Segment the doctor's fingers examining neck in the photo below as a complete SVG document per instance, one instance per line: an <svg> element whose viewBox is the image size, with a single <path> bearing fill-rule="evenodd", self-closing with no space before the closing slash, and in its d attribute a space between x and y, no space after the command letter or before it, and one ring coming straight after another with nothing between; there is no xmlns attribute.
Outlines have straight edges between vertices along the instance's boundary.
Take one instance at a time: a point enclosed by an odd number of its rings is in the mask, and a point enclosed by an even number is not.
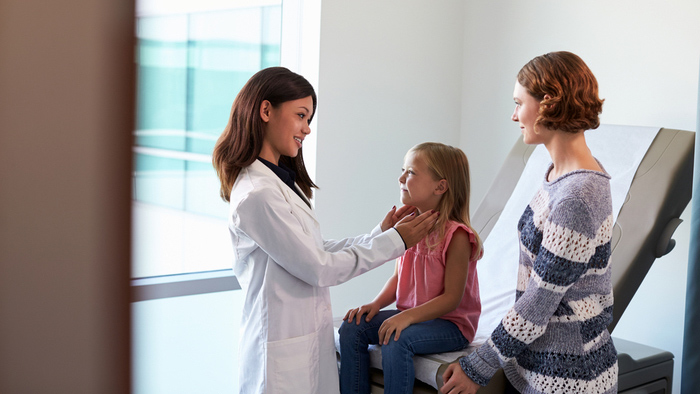
<svg viewBox="0 0 700 394"><path fill-rule="evenodd" d="M427 211L415 217L408 217L401 220L395 227L403 239L407 249L415 245L423 239L433 228L439 216L439 212L435 211Z"/></svg>

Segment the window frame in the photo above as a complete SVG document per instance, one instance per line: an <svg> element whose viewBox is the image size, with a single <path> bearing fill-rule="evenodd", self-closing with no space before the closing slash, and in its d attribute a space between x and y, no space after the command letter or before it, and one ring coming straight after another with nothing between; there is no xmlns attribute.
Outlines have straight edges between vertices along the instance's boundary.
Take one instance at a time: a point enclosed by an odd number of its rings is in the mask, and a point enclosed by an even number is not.
<svg viewBox="0 0 700 394"><path fill-rule="evenodd" d="M147 301L151 300L184 296L195 295L225 291L241 290L241 287L232 269L221 270L169 275L154 277L132 279L131 284L131 302Z"/></svg>

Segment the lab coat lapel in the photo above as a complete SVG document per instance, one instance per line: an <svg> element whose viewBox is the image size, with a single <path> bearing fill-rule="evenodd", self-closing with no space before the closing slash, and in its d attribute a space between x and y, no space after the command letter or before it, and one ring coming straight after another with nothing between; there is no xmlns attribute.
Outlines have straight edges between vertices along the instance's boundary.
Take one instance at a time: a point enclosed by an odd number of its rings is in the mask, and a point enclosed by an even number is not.
<svg viewBox="0 0 700 394"><path fill-rule="evenodd" d="M271 177L276 183L288 202L290 202L297 206L301 210L305 212L318 224L318 221L313 210L311 208L309 204L298 195L292 190L271 170L265 165L256 159L251 165L251 167L267 176ZM297 184L294 185L300 190ZM303 195L303 192L299 192Z"/></svg>
<svg viewBox="0 0 700 394"><path fill-rule="evenodd" d="M307 213L315 222L318 222L314 213L310 206L310 203L307 204L308 200L303 200L297 193L293 191L283 182L278 178L279 183L283 189L287 196L287 200L292 202L299 208L303 211ZM295 182L295 187L303 194Z"/></svg>
<svg viewBox="0 0 700 394"><path fill-rule="evenodd" d="M305 196L303 192L296 182L295 181L295 186L299 192L304 197L303 199L296 193L289 193L292 195L297 198L292 200L293 201L300 207L309 214L315 218L315 216L311 208L311 204L309 200Z"/></svg>

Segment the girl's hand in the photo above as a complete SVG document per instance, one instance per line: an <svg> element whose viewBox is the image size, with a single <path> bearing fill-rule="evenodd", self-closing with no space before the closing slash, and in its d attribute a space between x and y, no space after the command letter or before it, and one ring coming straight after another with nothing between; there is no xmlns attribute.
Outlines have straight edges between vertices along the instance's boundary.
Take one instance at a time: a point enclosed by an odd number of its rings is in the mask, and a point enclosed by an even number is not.
<svg viewBox="0 0 700 394"><path fill-rule="evenodd" d="M440 390L441 393L448 394L475 394L481 386L475 383L465 374L458 361L449 365L447 369L442 376L444 384Z"/></svg>
<svg viewBox="0 0 700 394"><path fill-rule="evenodd" d="M380 327L378 332L379 338L379 344L387 345L393 332L394 334L394 341L398 340L402 331L406 328L412 324L412 322L408 314L401 312L385 320Z"/></svg>
<svg viewBox="0 0 700 394"><path fill-rule="evenodd" d="M398 209L394 206L387 214L384 219L381 223L381 227L382 233L395 225L403 218L408 215L416 209L411 206L405 205Z"/></svg>
<svg viewBox="0 0 700 394"><path fill-rule="evenodd" d="M356 317L356 324L359 325L361 321L361 316L366 314L365 321L369 322L380 310L379 306L373 303L370 303L357 308L352 309L347 312L343 319L349 323Z"/></svg>

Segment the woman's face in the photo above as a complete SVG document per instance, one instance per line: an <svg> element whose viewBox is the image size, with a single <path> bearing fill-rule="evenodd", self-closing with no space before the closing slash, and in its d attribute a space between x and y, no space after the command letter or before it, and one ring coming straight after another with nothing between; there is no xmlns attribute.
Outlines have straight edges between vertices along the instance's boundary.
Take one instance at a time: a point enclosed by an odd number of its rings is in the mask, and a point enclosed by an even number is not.
<svg viewBox="0 0 700 394"><path fill-rule="evenodd" d="M535 121L539 113L540 101L530 94L520 83L516 81L514 92L515 109L511 119L519 123L521 131L523 135L523 142L527 144L537 144L543 142L541 133L535 133ZM544 131L540 125L538 132Z"/></svg>
<svg viewBox="0 0 700 394"><path fill-rule="evenodd" d="M310 133L309 123L313 113L313 98L309 96L305 98L284 102L274 108L267 99L261 104L260 115L264 124L265 130L263 144L260 157L278 165L280 156L296 157L303 143L304 138Z"/></svg>

